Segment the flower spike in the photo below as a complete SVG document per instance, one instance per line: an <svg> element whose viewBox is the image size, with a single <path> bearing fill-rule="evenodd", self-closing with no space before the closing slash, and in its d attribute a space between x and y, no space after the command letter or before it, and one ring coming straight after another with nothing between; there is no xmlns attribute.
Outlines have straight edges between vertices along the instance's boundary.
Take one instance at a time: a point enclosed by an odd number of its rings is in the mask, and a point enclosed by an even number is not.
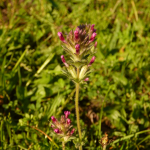
<svg viewBox="0 0 150 150"><path fill-rule="evenodd" d="M68 34L67 33L64 39L62 32L58 32L58 35L61 41L64 42L62 46L65 51L67 55L68 60L65 60L64 54L63 56L62 54L61 59L64 64L66 68L63 69L63 73L68 77L75 83L84 83L84 81L89 81L86 78L91 71L90 70L89 66L94 62L95 58L95 56L89 63L89 64L87 63L88 57L92 57L91 55L95 53L96 51L97 44L96 40L97 32L96 34L96 29L94 29L95 25L93 24L82 24L76 27L75 30L71 30Z"/></svg>
<svg viewBox="0 0 150 150"><path fill-rule="evenodd" d="M51 117L52 121L53 121L51 126L53 130L57 135L58 136L59 136L66 142L70 139L75 130L76 129L72 128L71 121L72 120L68 118L68 117L70 113L70 111L64 111L64 114L66 115L62 115L60 119L60 120L55 119L55 117L53 116Z"/></svg>

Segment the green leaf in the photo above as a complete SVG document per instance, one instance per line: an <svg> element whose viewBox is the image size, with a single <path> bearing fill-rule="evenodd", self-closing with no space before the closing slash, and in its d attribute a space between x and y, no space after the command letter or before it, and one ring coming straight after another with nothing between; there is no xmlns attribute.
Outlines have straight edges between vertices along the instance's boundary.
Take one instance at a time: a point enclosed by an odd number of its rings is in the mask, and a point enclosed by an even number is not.
<svg viewBox="0 0 150 150"><path fill-rule="evenodd" d="M112 76L115 82L117 82L119 85L120 81L123 85L127 85L128 81L126 77L122 74L118 72L116 72L112 74Z"/></svg>

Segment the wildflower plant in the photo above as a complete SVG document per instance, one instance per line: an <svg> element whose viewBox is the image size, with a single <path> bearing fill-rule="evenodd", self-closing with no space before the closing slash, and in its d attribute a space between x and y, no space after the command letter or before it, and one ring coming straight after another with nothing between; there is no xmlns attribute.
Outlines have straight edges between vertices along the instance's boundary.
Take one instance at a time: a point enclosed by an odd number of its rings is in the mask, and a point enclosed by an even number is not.
<svg viewBox="0 0 150 150"><path fill-rule="evenodd" d="M71 114L70 113L69 111L64 111L64 115L62 115L60 121L59 121L53 116L51 117L52 121L52 123L51 127L52 127L54 132L56 133L59 138L61 138L62 142L62 146L64 150L65 148L65 143L72 139L73 139L73 134L75 130L76 129L71 127L73 127L71 124L71 119L70 119L67 117Z"/></svg>
<svg viewBox="0 0 150 150"><path fill-rule="evenodd" d="M75 106L76 110L77 124L80 142L81 143L82 143L82 138L80 123L79 108L79 88L80 84L85 83L83 82L89 81L88 75L92 70L91 71L91 66L95 60L96 58L94 55L96 51L97 43L95 38L97 34L96 33L96 29L94 29L94 23L93 25L87 24L83 25L81 25L76 28L75 31L71 30L65 37L61 32L58 32L58 35L60 39L62 42L62 46L66 53L66 56L62 55L61 58L62 61L65 66L65 69L63 69L63 73L74 82L76 87ZM82 144L81 145L80 143L79 149L82 150ZM58 130L55 132L59 132ZM67 59L67 60L65 59L66 57Z"/></svg>
<svg viewBox="0 0 150 150"><path fill-rule="evenodd" d="M75 31L70 31L69 35L68 33L65 39L63 35L61 32L58 32L58 35L60 39L62 42L62 46L69 57L70 60L67 61L67 63L63 54L61 57L62 61L64 64L66 68L66 69L63 70L64 74L76 83L82 83L87 76L91 71L90 67L94 61L96 57L94 56L92 57L90 63L88 59L88 58L95 53L97 42L95 42L96 33L96 29L94 29L94 25L80 25L82 26L78 26Z"/></svg>

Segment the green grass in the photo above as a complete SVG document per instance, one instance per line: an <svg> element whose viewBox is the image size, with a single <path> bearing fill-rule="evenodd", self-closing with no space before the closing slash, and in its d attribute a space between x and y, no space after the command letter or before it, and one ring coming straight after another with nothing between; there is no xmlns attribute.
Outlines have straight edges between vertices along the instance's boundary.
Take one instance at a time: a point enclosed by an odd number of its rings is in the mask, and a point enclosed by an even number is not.
<svg viewBox="0 0 150 150"><path fill-rule="evenodd" d="M80 110L81 126L85 134L84 144L83 148L90 150L98 150L103 149L98 142L106 131L111 139L115 140L107 147L116 150L139 150L149 149L150 130L150 63L150 5L149 0L86 0L82 1L76 0L69 1L69 0L60 1L50 0L36 0L32 2L31 0L1 0L0 5L0 99L0 150L21 150L32 149L38 150L57 149L54 143L49 141L45 136L38 131L28 126L34 126L43 131L53 139L60 149L62 148L61 143L54 135L50 125L50 117L53 115L59 118L63 111L67 110L71 111L71 117L72 123L77 130L74 101L74 84L61 74L62 63L60 57L64 52L61 47L61 43L57 35L59 31L66 33L83 23L94 24L97 31L97 38L98 44L97 48L96 61L93 66L93 71L90 75L90 80L87 85L80 89ZM73 142L66 143L66 149L75 149Z"/></svg>

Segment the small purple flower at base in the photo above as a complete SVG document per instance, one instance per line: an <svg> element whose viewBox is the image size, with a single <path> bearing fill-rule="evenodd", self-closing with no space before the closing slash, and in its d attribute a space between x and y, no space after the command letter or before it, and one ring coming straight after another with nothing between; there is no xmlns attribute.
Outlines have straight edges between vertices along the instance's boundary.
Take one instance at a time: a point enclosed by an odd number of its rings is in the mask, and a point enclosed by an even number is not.
<svg viewBox="0 0 150 150"><path fill-rule="evenodd" d="M97 46L97 40L94 45L95 49Z"/></svg>
<svg viewBox="0 0 150 150"><path fill-rule="evenodd" d="M68 118L69 114L70 116L70 111L64 111L65 117L66 118Z"/></svg>
<svg viewBox="0 0 150 150"><path fill-rule="evenodd" d="M71 123L71 119L67 119L67 124L70 124Z"/></svg>
<svg viewBox="0 0 150 150"><path fill-rule="evenodd" d="M89 78L85 78L84 80L85 82L89 81Z"/></svg>
<svg viewBox="0 0 150 150"><path fill-rule="evenodd" d="M66 115L62 115L60 120L56 120L53 116L51 117L53 121L58 121L53 123L52 124L51 126L53 130L57 135L57 136L63 138L63 139L66 143L70 138L74 132L75 130L75 129L71 127L74 125L71 125L71 119L68 118L69 114L70 116L70 111L64 111L64 114Z"/></svg>
<svg viewBox="0 0 150 150"><path fill-rule="evenodd" d="M55 134L56 133L59 133L59 129L54 129Z"/></svg>
<svg viewBox="0 0 150 150"><path fill-rule="evenodd" d="M77 29L74 31L75 40L77 40L79 37L79 33Z"/></svg>
<svg viewBox="0 0 150 150"><path fill-rule="evenodd" d="M66 63L65 57L64 59L64 55L61 55L61 59L65 66L68 67L70 66Z"/></svg>
<svg viewBox="0 0 150 150"><path fill-rule="evenodd" d="M78 44L75 45L76 53L77 54L79 54L80 50L80 45Z"/></svg>
<svg viewBox="0 0 150 150"><path fill-rule="evenodd" d="M51 117L51 118L53 122L56 122L56 120L54 116Z"/></svg>
<svg viewBox="0 0 150 150"><path fill-rule="evenodd" d="M89 41L89 43L93 42L94 41L97 34L94 32L91 37Z"/></svg>
<svg viewBox="0 0 150 150"><path fill-rule="evenodd" d="M59 37L62 42L66 43L66 42L64 38L62 33L60 32L57 33Z"/></svg>
<svg viewBox="0 0 150 150"><path fill-rule="evenodd" d="M96 57L94 56L93 56L89 64L88 65L88 66L92 66L90 65L95 61Z"/></svg>
<svg viewBox="0 0 150 150"><path fill-rule="evenodd" d="M74 133L75 129L76 128L73 128L70 134L72 135Z"/></svg>

